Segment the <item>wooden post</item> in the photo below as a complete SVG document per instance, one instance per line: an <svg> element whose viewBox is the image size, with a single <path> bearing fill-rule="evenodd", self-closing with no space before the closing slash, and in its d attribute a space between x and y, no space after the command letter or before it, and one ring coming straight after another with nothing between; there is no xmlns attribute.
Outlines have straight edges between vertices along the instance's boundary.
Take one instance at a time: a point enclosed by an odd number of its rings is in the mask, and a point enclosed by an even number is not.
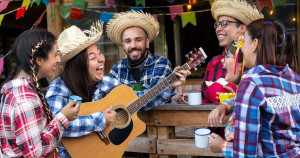
<svg viewBox="0 0 300 158"><path fill-rule="evenodd" d="M46 6L47 8L47 25L48 31L52 32L56 37L57 39L59 35L63 30L63 21L59 14L59 5L50 3ZM55 2L59 4L61 4L61 0L56 0Z"/></svg>

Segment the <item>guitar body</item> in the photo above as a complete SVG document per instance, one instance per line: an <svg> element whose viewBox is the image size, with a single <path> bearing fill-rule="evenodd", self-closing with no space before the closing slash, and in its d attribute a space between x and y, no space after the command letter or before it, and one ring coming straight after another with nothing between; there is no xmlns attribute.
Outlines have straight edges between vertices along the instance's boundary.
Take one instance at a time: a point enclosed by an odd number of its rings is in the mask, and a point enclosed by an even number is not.
<svg viewBox="0 0 300 158"><path fill-rule="evenodd" d="M110 141L111 142L107 145L103 142L95 132L89 134L85 136L79 137L63 137L62 142L72 157L73 158L121 158L129 142L137 136L141 134L145 131L146 127L145 123L140 120L137 116L136 112L131 115L131 119L126 127L121 129L109 126L103 131ZM79 115L88 115L96 112L103 111L111 106L113 107L113 109L121 105L125 107L137 99L138 97L130 87L122 85L115 88L104 98L98 101L86 103L82 103L80 108Z"/></svg>

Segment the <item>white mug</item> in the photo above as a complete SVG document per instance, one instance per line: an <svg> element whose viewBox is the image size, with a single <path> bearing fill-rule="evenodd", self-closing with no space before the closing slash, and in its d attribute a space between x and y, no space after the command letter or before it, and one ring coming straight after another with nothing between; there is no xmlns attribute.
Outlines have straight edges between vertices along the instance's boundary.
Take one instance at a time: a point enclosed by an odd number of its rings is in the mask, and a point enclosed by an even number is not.
<svg viewBox="0 0 300 158"><path fill-rule="evenodd" d="M201 93L200 91L187 91L187 94L184 94L182 99L183 99L184 102L190 105L200 105L202 103L202 99L200 98L202 98ZM185 96L188 96L188 101L186 101Z"/></svg>
<svg viewBox="0 0 300 158"><path fill-rule="evenodd" d="M210 133L211 135L211 130L207 128L199 128L197 129L196 129L194 133L195 135L195 143L196 147L201 148L208 148L208 144Z"/></svg>

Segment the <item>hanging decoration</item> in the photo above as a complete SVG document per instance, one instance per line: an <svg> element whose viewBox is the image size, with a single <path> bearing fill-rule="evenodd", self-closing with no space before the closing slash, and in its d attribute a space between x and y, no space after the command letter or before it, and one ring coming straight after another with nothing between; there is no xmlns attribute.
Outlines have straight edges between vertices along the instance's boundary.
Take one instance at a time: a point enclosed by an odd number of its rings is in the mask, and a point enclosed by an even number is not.
<svg viewBox="0 0 300 158"><path fill-rule="evenodd" d="M26 6L26 10L27 10L31 0L23 0L22 4L22 8L24 6Z"/></svg>
<svg viewBox="0 0 300 158"><path fill-rule="evenodd" d="M82 9L82 11L84 11L86 4L87 3L83 0L73 0L72 7L74 7Z"/></svg>
<svg viewBox="0 0 300 158"><path fill-rule="evenodd" d="M49 0L42 0L42 2L46 5L50 4L49 3Z"/></svg>
<svg viewBox="0 0 300 158"><path fill-rule="evenodd" d="M0 3L0 12L1 12L5 9L6 9L10 1L9 0L5 0L1 2Z"/></svg>
<svg viewBox="0 0 300 158"><path fill-rule="evenodd" d="M71 12L71 8L67 6L60 6L59 9L59 13L62 18L65 19L69 17Z"/></svg>
<svg viewBox="0 0 300 158"><path fill-rule="evenodd" d="M39 6L41 2L41 0L36 0L32 3L31 3L30 7L32 7L35 2L38 6Z"/></svg>
<svg viewBox="0 0 300 158"><path fill-rule="evenodd" d="M171 19L174 20L174 19L177 15L181 16L181 13L185 12L183 10L183 6L181 5L177 5L175 6L171 6L170 5L169 10L171 14Z"/></svg>
<svg viewBox="0 0 300 158"><path fill-rule="evenodd" d="M115 3L115 1L113 0L106 0L105 2L108 8L109 6L109 8L112 7Z"/></svg>
<svg viewBox="0 0 300 158"><path fill-rule="evenodd" d="M17 10L16 16L16 20L17 20L24 16L24 15L26 11L26 6L24 6L20 8Z"/></svg>
<svg viewBox="0 0 300 158"><path fill-rule="evenodd" d="M262 11L264 7L268 7L268 8L272 9L272 4L271 0L257 0L257 4L260 12Z"/></svg>
<svg viewBox="0 0 300 158"><path fill-rule="evenodd" d="M0 14L0 26L1 26L3 18L4 18L4 14Z"/></svg>
<svg viewBox="0 0 300 158"><path fill-rule="evenodd" d="M130 10L137 11L143 11L143 7L130 7Z"/></svg>
<svg viewBox="0 0 300 158"><path fill-rule="evenodd" d="M196 20L195 12L185 12L187 13L182 13L182 27L184 27L189 23L193 24L195 27L197 25Z"/></svg>
<svg viewBox="0 0 300 158"><path fill-rule="evenodd" d="M77 8L73 8L72 6L71 11L70 18L73 19L81 19L83 17L82 12L82 10Z"/></svg>
<svg viewBox="0 0 300 158"><path fill-rule="evenodd" d="M34 28L38 28L37 27L40 23L43 17L46 12L46 10L45 10L36 22L32 27L31 30L34 26Z"/></svg>
<svg viewBox="0 0 300 158"><path fill-rule="evenodd" d="M158 18L157 20L158 15L154 14L151 15L156 19L157 22Z"/></svg>
<svg viewBox="0 0 300 158"><path fill-rule="evenodd" d="M168 3L173 4L175 1L176 0L166 0Z"/></svg>
<svg viewBox="0 0 300 158"><path fill-rule="evenodd" d="M0 60L0 76L3 70L4 61L4 57L1 57Z"/></svg>
<svg viewBox="0 0 300 158"><path fill-rule="evenodd" d="M105 12L102 12L100 16L100 22L108 23L109 21L113 16L113 14Z"/></svg>
<svg viewBox="0 0 300 158"><path fill-rule="evenodd" d="M210 5L213 5L211 4L215 1L213 0L209 0Z"/></svg>
<svg viewBox="0 0 300 158"><path fill-rule="evenodd" d="M140 3L144 8L145 6L145 0L135 0L136 4L137 7Z"/></svg>
<svg viewBox="0 0 300 158"><path fill-rule="evenodd" d="M284 0L272 0L272 3L273 7L280 6L286 5L285 4Z"/></svg>

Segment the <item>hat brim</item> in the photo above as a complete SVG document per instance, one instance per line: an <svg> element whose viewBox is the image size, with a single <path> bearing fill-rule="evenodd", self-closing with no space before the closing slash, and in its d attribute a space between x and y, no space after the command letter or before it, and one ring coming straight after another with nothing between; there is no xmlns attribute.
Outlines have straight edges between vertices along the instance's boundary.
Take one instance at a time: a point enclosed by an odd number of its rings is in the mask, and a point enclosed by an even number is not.
<svg viewBox="0 0 300 158"><path fill-rule="evenodd" d="M116 14L115 14L113 19L111 19L107 25L107 34L110 39L117 44L117 45L122 46L122 35L124 31L125 30L130 27L139 27L143 29L147 34L149 41L152 42L159 32L159 24L154 17L150 14L141 12L130 11L128 12L124 12Z"/></svg>

